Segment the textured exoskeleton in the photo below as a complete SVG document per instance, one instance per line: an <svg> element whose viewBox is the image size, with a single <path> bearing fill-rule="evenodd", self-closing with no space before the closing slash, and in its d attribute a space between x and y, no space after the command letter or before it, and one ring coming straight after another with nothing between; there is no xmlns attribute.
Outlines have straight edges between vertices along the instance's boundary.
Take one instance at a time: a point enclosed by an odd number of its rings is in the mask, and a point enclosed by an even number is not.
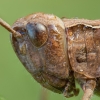
<svg viewBox="0 0 100 100"><path fill-rule="evenodd" d="M37 80L42 86L46 87L46 88L58 93L64 93L65 96L68 97L79 94L78 93L78 90L76 89L75 84L73 73L69 67L68 57L67 50L68 46L66 42L66 37L64 24L61 19L53 15L51 15L40 13L36 13L38 14L33 14L26 17L20 19L15 22L12 28L22 34L22 37L15 38L14 36L11 36L11 40L15 51L20 60L28 71L29 71L36 81ZM69 69L70 70L70 74L69 71Z"/></svg>
<svg viewBox="0 0 100 100"><path fill-rule="evenodd" d="M81 86L84 91L85 92L88 88L94 91L94 93L99 94L100 90L99 85L100 87L100 28L99 23L100 25L100 20L96 20L92 21L93 20L79 19L68 19L64 18L63 21L65 25L66 29L67 38L68 46L68 55L70 62L71 67L74 72L74 77L77 79Z"/></svg>
<svg viewBox="0 0 100 100"><path fill-rule="evenodd" d="M35 80L41 84L44 87L55 92L64 94L64 96L69 97L76 95L78 95L79 91L80 90L76 88L75 83L75 79L78 81L82 88L84 92L88 89L90 89L93 91L100 91L100 78L99 80L100 74L100 25L99 27L100 22L99 20L91 21L92 20L78 19L67 19L65 18L61 19L56 16L47 14L39 13L35 13L37 14L32 14L28 16L22 18L16 21L13 26L12 26L15 31L19 32L22 36L20 37L15 37L11 34L11 39L13 47L18 57L28 71L33 76Z"/></svg>

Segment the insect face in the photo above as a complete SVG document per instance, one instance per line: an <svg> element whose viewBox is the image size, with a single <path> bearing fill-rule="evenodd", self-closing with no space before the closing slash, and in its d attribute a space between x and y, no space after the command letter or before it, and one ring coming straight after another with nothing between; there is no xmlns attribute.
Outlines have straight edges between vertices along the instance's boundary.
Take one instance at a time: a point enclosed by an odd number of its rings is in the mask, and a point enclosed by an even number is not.
<svg viewBox="0 0 100 100"><path fill-rule="evenodd" d="M67 54L66 50L67 46L66 37L64 27L64 25L61 20L57 17L56 16L39 13L38 14L34 14L18 20L14 23L13 28L13 29L18 32L23 36L19 37L15 37L12 35L11 39L13 46L14 49L18 57L25 67L38 82L43 86L51 90L56 92L61 93L63 92L66 85L68 81L67 77L69 76L69 68L67 58Z"/></svg>

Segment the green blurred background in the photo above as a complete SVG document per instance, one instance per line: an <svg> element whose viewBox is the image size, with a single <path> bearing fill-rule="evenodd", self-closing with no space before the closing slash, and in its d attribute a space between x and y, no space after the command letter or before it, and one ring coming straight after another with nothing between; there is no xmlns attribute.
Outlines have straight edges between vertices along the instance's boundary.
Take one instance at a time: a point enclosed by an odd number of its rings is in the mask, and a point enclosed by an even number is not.
<svg viewBox="0 0 100 100"><path fill-rule="evenodd" d="M37 12L41 12L53 14L58 16L58 17L77 18L95 19L99 19L100 17L100 0L0 0L0 17L6 21L11 25L15 22L14 21L21 17L25 16L29 14ZM41 87L31 76L25 69L18 59L13 50L11 45L9 36L9 32L0 26L0 100L41 100ZM61 95L48 91L48 100L53 100L57 99L58 100L65 100L67 99ZM83 92L81 90L81 92L79 95L79 96L68 99L67 100L80 100ZM99 100L100 98L96 97L98 96L94 96L93 95L92 100Z"/></svg>

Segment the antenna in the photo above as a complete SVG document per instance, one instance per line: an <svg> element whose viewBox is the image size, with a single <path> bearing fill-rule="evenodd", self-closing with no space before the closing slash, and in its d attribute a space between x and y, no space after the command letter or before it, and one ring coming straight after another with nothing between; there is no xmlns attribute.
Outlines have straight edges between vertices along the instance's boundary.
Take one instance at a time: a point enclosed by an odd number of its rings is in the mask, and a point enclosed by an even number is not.
<svg viewBox="0 0 100 100"><path fill-rule="evenodd" d="M10 28L12 27L2 19L0 17L0 25L2 26L7 30L12 33L14 37L21 37L21 34L13 29L14 28Z"/></svg>

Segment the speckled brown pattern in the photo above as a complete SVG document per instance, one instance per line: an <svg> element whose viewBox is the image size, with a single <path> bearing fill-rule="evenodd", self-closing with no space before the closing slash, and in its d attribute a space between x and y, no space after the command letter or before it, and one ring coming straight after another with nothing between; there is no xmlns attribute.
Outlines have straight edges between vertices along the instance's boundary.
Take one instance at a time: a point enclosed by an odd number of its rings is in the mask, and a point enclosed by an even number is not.
<svg viewBox="0 0 100 100"><path fill-rule="evenodd" d="M96 87L96 83L98 88L100 82L96 80L100 80L100 20L93 20L95 21L84 19L69 19L63 18L62 20L56 16L54 15L47 14L41 13L35 13L19 19L12 25L13 29L17 31L23 35L20 37L15 37L11 34L11 41L15 52L22 63L28 71L34 78L39 83L46 88L58 93L62 93L67 97L77 96L80 90L76 88L75 83L75 79L78 80L78 81L82 88L84 92L88 90L86 89L91 89L91 90L93 94L94 89L96 88L96 91L100 91L100 88L97 89ZM35 43L30 36L32 35L28 32L32 31L26 27L29 24L34 24L33 27L35 27L35 25L43 25L44 28L45 26L45 32L42 32L38 34L33 30L34 31L32 34L37 36ZM36 42L40 43L38 47Z"/></svg>
<svg viewBox="0 0 100 100"><path fill-rule="evenodd" d="M13 29L21 33L22 35L22 37L18 38L16 38L12 36L11 39L14 49L18 57L25 67L31 74L34 78L36 80L43 86L55 92L61 93L63 92L65 87L70 83L68 79L69 75L69 64L67 59L68 59L66 48L67 48L65 30L64 25L61 19L56 16L47 14L39 13L35 14L33 14L26 17L24 17L16 21L13 26ZM26 34L27 32L26 25L29 23L40 23L44 25L47 29L47 34L48 34L46 42L42 46L38 47L37 47L30 41L30 37ZM70 91L73 91L73 88L75 88L75 84L73 87L71 87ZM73 74L71 78L73 79ZM74 83L74 82L75 81L71 82Z"/></svg>

